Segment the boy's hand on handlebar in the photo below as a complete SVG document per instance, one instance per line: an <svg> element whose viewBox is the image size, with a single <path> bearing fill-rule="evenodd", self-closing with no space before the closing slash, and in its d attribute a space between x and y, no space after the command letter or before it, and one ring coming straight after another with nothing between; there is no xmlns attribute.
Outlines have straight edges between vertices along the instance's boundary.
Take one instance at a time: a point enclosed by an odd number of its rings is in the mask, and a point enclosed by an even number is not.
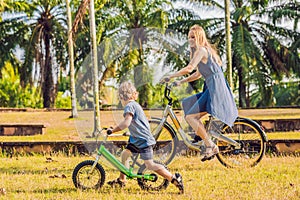
<svg viewBox="0 0 300 200"><path fill-rule="evenodd" d="M111 127L107 129L107 135L111 135L112 133L112 129L114 128Z"/></svg>

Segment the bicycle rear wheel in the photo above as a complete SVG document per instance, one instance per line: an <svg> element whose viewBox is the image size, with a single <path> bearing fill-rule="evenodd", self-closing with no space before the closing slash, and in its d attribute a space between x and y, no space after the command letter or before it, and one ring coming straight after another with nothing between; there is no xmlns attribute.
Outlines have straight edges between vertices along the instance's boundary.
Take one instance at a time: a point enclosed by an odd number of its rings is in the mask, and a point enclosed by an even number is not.
<svg viewBox="0 0 300 200"><path fill-rule="evenodd" d="M234 167L252 167L258 164L261 160L265 153L266 149L266 141L267 143L266 135L257 123L249 119L245 118L238 118L234 123L232 127L225 125L222 129L222 133L223 135L232 139L239 143L242 146L239 148L234 147L234 146L222 141L216 141L219 148L220 153L216 155L218 159L224 166L233 168Z"/></svg>
<svg viewBox="0 0 300 200"><path fill-rule="evenodd" d="M153 149L154 153L154 157L153 159L158 161L166 165L168 165L174 158L176 154L176 148L178 144L178 139L174 130L169 124L165 123L163 125L160 130L157 130L161 121L160 119L150 119L149 121L151 132L156 140L156 144Z"/></svg>

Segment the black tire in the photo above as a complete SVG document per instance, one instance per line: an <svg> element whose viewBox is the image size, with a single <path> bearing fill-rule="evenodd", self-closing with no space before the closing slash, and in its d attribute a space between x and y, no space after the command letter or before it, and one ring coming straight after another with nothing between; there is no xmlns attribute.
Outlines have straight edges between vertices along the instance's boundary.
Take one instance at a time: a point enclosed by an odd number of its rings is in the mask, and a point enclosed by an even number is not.
<svg viewBox="0 0 300 200"><path fill-rule="evenodd" d="M138 174L155 174L157 178L155 181L151 181L140 178L137 179L139 185L141 189L149 191L158 191L163 190L167 188L169 184L169 181L156 173L153 171L147 169L144 163L143 165L141 165L138 171ZM154 161L155 163L160 164L166 168L167 170L167 167L163 164L157 161Z"/></svg>
<svg viewBox="0 0 300 200"><path fill-rule="evenodd" d="M72 178L75 187L83 190L90 189L99 189L104 185L106 176L105 171L102 166L98 163L96 165L94 169L90 175L90 172L91 168L95 161L91 160L87 160L78 164L73 171Z"/></svg>
<svg viewBox="0 0 300 200"><path fill-rule="evenodd" d="M249 119L243 118L238 118L234 123L232 127L226 125L222 128L222 132L224 136L228 137L238 142L241 146L241 148L237 149L231 145L228 144L222 141L216 141L220 151L217 155L218 160L225 166L230 168L243 167L252 167L256 165L260 162L264 155L266 150L266 141L267 143L266 135L257 123Z"/></svg>
<svg viewBox="0 0 300 200"><path fill-rule="evenodd" d="M158 161L166 165L170 164L171 162L174 158L176 154L176 149L179 142L175 132L173 128L167 123L164 123L164 124L161 129L156 135L155 131L160 123L160 119L156 119L154 118L149 120L151 132L156 140L156 144L153 149L154 153L154 157L153 159Z"/></svg>

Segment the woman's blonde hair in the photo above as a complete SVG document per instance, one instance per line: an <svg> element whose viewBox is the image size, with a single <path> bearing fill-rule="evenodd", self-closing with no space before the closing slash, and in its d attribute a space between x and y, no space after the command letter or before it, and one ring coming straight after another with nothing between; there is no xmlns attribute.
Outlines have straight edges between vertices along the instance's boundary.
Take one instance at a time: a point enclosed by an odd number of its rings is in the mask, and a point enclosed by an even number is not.
<svg viewBox="0 0 300 200"><path fill-rule="evenodd" d="M220 67L222 64L222 62L220 57L217 52L217 49L211 44L210 43L207 38L204 30L200 25L196 24L197 25L193 25L190 29L189 34L192 32L193 32L195 36L195 40L197 48L201 46L206 47L207 47L209 51L210 51L213 58L217 63ZM192 48L191 50L192 54L191 55L192 58L194 52Z"/></svg>
<svg viewBox="0 0 300 200"><path fill-rule="evenodd" d="M136 100L138 96L138 93L135 87L131 82L127 81L125 82L123 82L120 86L118 91L119 93L119 98L125 101L132 100Z"/></svg>

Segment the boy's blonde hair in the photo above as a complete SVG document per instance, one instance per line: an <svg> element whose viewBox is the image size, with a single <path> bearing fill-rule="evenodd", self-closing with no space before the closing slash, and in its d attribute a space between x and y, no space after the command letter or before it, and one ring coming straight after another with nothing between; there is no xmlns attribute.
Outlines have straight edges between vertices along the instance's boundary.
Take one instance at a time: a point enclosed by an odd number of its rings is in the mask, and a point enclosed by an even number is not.
<svg viewBox="0 0 300 200"><path fill-rule="evenodd" d="M127 81L125 82L123 82L120 86L118 91L119 93L119 98L125 101L130 100L136 100L138 96L138 93L135 87L131 82Z"/></svg>

